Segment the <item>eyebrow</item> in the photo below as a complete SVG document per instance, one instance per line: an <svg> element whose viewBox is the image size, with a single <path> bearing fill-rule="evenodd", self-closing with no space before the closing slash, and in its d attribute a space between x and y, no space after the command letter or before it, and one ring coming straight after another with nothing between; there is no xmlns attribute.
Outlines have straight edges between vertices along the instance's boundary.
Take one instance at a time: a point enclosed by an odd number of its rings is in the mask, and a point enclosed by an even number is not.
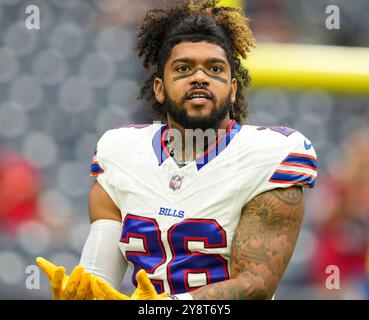
<svg viewBox="0 0 369 320"><path fill-rule="evenodd" d="M178 63L190 63L194 61L194 59L186 58L178 58L180 59L175 59L171 64L172 66ZM212 57L214 58L209 58L204 61L207 63L215 63L228 64L223 59L219 58Z"/></svg>

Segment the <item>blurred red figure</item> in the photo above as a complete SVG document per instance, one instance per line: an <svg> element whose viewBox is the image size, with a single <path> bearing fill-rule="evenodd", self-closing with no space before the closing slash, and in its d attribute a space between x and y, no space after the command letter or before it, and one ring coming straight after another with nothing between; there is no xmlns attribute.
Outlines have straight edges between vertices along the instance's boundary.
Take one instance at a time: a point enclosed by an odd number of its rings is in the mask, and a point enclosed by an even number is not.
<svg viewBox="0 0 369 320"><path fill-rule="evenodd" d="M319 195L319 211L322 217L317 227L318 232L317 245L312 267L312 275L315 281L323 281L327 278L326 267L330 265L335 265L339 267L341 281L355 282L359 281L365 277L365 264L369 230L369 128L363 128L353 132L347 139L343 149L342 157L330 174L320 181L321 191Z"/></svg>
<svg viewBox="0 0 369 320"><path fill-rule="evenodd" d="M20 223L29 219L37 217L38 207L38 196L40 188L40 176L39 171L26 160L16 153L6 150L0 146L0 228L4 231L11 233L15 231L17 227Z"/></svg>

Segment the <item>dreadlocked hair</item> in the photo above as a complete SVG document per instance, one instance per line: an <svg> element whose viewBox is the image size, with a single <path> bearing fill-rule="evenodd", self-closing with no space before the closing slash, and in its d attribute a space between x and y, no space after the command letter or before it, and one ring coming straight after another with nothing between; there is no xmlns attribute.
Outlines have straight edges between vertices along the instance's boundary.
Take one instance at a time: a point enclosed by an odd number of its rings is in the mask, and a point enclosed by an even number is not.
<svg viewBox="0 0 369 320"><path fill-rule="evenodd" d="M248 111L248 103L243 93L244 89L250 86L251 80L248 70L241 65L241 58L246 59L251 49L256 45L246 17L240 8L224 7L215 7L220 0L171 0L172 4L163 9L155 9L148 12L139 30L137 38L137 46L138 56L143 59L143 65L150 75L145 81L138 98L151 100L154 110L165 119L166 115L161 105L155 98L153 83L156 77L163 78L165 65L171 54L172 47L184 41L194 42L205 41L216 44L224 49L231 67L233 77L237 78L238 89L236 99L231 117L241 124L247 123Z"/></svg>

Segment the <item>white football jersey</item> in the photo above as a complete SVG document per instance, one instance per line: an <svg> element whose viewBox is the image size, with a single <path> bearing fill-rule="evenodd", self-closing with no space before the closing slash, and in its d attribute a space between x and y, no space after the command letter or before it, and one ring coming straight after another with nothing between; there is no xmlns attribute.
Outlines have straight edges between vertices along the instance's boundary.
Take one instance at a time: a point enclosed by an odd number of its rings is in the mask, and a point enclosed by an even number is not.
<svg viewBox="0 0 369 320"><path fill-rule="evenodd" d="M135 277L138 270L145 269L158 292L169 292L173 294L187 292L208 284L230 279L230 264L231 244L243 207L256 196L268 190L293 186L313 187L317 176L317 163L316 154L310 141L297 131L283 127L273 127L239 126L234 120L226 135L210 148L205 156L181 168L175 162L166 149L164 138L167 126L159 124L140 126L124 127L106 132L98 143L91 172L121 211L123 226L120 247L125 258L133 267L133 283L137 285Z"/></svg>

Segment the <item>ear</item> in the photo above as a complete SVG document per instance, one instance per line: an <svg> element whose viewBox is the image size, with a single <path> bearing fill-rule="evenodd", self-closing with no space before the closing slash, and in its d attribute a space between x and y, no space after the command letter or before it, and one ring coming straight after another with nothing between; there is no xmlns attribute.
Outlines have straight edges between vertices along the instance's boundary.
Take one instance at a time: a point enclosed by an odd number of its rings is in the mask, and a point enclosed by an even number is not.
<svg viewBox="0 0 369 320"><path fill-rule="evenodd" d="M156 99L160 104L163 104L165 100L164 85L164 83L162 79L158 77L157 76L154 80L153 87Z"/></svg>
<svg viewBox="0 0 369 320"><path fill-rule="evenodd" d="M231 88L231 102L233 105L236 101L237 92L238 88L237 79L235 78L232 79Z"/></svg>

